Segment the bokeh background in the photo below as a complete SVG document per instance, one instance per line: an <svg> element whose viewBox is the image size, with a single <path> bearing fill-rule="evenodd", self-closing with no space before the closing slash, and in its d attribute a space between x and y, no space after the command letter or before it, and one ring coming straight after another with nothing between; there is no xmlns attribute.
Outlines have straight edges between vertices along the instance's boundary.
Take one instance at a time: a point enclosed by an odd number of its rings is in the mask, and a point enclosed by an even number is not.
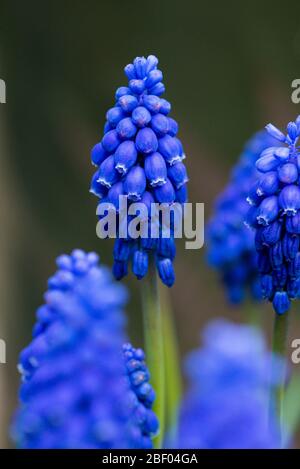
<svg viewBox="0 0 300 469"><path fill-rule="evenodd" d="M93 170L89 157L90 148L100 139L106 110L112 105L115 88L126 83L122 68L137 55L156 54L159 58L167 90L166 97L173 105L172 115L180 123L180 137L184 143L190 177L190 201L204 202L207 220L215 197L225 184L231 167L236 161L244 143L253 133L270 121L280 126L300 113L300 106L291 102L291 81L300 77L300 5L298 0L285 3L273 0L241 2L205 2L201 0L154 0L150 2L113 0L60 1L54 0L30 0L23 2L12 0L0 0L0 77L7 82L7 104L0 104L0 337L7 342L7 365L0 365L0 447L9 447L8 429L11 416L17 401L18 374L16 368L18 354L30 338L36 308L41 304L47 278L54 272L54 257L78 247L99 252L104 263L111 265L111 242L98 240L95 233L96 219L96 200L87 192ZM181 356L198 344L200 328L211 318L222 315L242 322L245 318L245 310L229 308L214 273L205 266L205 251L186 251L180 242L176 264L177 281L171 293L179 334ZM128 315L131 340L139 346L142 342L140 301L137 281L131 277L126 280L131 293ZM271 309L262 308L267 333L271 326ZM291 333L296 338L297 325L294 317Z"/></svg>

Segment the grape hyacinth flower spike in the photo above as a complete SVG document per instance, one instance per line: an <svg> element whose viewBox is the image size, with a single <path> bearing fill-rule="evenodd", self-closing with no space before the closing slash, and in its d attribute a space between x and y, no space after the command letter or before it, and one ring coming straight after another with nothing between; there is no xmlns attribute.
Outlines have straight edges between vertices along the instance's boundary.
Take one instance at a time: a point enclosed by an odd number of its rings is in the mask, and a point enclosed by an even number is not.
<svg viewBox="0 0 300 469"><path fill-rule="evenodd" d="M276 141L265 130L255 134L246 144L238 162L232 170L229 182L215 202L213 214L207 226L207 261L219 274L224 285L229 302L233 304L241 304L247 296L256 301L261 299L261 291L257 265L257 255L254 243L254 233L245 226L245 216L248 211L249 206L246 200L248 193L258 174L255 163L262 151L272 145L276 146Z"/></svg>
<svg viewBox="0 0 300 469"><path fill-rule="evenodd" d="M107 111L103 139L93 147L91 154L92 163L98 167L92 179L90 191L99 198L97 213L104 226L106 221L101 208L110 204L107 211L116 215L116 237L114 245L114 260L113 271L115 278L119 280L127 275L129 263L135 276L139 279L146 277L141 285L142 293L146 352L153 383L158 396L155 403L155 410L159 418L161 430L157 447L161 445L163 436L165 409L165 383L163 329L156 276L157 271L163 284L170 288L175 283L175 273L173 263L176 254L175 237L175 224L179 223L178 216L171 218L168 227L157 211L157 204L163 204L164 210L168 208L178 210L187 200L187 186L188 178L186 168L183 162L185 156L181 142L177 136L179 124L170 116L171 104L161 96L165 91L162 72L158 68L158 59L153 55L146 57L137 57L123 69L129 84L116 89L114 106ZM133 216L128 214L136 201L144 207L139 216L140 235L134 237L129 228ZM173 360L172 372L176 374L177 364L174 356ZM124 211L122 202L124 198L128 209ZM168 356L173 356L170 350ZM166 399L166 405L171 400Z"/></svg>
<svg viewBox="0 0 300 469"><path fill-rule="evenodd" d="M152 225L156 224L157 235L133 239L127 231L121 238L122 215L119 205L120 195L127 198L128 209L133 202L144 203L146 211L146 218L150 218L153 203L172 205L176 202L181 204L187 201L187 172L183 161L185 157L181 141L177 138L178 124L170 115L171 104L160 96L165 92L162 72L157 68L158 60L155 56L138 57L124 69L129 85L118 88L115 95L115 105L107 111L103 139L92 148L91 157L92 163L98 167L93 177L90 191L100 199L100 203L110 203L117 213L117 237L115 241L113 273L118 280L127 275L129 262L131 262L133 272L139 280L147 274L150 260L154 259L160 278L165 285L171 287L176 279L173 264L175 256L175 247L173 226L169 237L162 239L163 228L160 221L151 221ZM130 220L125 213L126 221Z"/></svg>
<svg viewBox="0 0 300 469"><path fill-rule="evenodd" d="M149 374L145 364L142 350L133 348L130 344L125 344L125 316L123 310L127 295L124 287L114 282L109 270L99 265L98 256L94 253L87 254L80 250L74 250L71 255L63 255L57 258L58 271L49 280L44 305L37 310L37 321L33 331L33 341L21 352L19 368L23 378L20 390L20 405L13 422L12 436L20 448L42 449L46 448L55 449L88 448L93 449L152 448L151 438L158 430L158 420L151 409L155 398L154 392L149 382Z"/></svg>
<svg viewBox="0 0 300 469"><path fill-rule="evenodd" d="M256 164L259 175L249 194L248 200L252 205L247 215L249 225L255 229L255 243L258 254L258 267L261 277L261 284L263 296L272 302L275 312L272 348L274 352L284 357L286 353L288 330L288 313L291 306L291 301L300 298L300 189L299 185L300 153L297 145L300 134L300 116L293 122L289 122L286 135L272 124L267 124L266 129L273 138L280 142L280 146L272 146L263 151ZM276 404L282 430L283 426L284 399L287 371L285 367L282 372L281 379L276 391Z"/></svg>
<svg viewBox="0 0 300 469"><path fill-rule="evenodd" d="M295 122L289 122L286 135L270 123L266 128L270 135L282 145L276 147L272 146L264 150L255 165L258 171L258 176L250 192L248 199L252 206L248 213L248 221L255 231L255 242L258 255L258 266L261 276L261 284L264 297L271 301L277 314L284 314L290 309L291 301L298 298L300 285L300 253L299 249L300 235L300 190L299 183L300 155L297 143L300 133L300 115Z"/></svg>
<svg viewBox="0 0 300 469"><path fill-rule="evenodd" d="M264 338L258 329L245 325L239 325L223 320L213 320L204 330L202 347L191 353L186 362L186 369L189 380L189 385L181 406L178 437L176 448L219 449L263 449L278 448L280 444L277 418L273 413L268 423L268 415L269 387L276 385L278 378L277 374L270 376L269 369L271 361L271 355L267 350ZM277 363L280 369L280 359Z"/></svg>

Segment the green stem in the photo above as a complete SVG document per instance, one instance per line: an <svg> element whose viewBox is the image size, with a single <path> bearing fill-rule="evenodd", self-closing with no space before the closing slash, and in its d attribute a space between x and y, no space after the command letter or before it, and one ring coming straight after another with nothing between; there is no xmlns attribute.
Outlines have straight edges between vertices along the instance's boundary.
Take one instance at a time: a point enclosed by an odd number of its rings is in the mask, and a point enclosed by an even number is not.
<svg viewBox="0 0 300 469"><path fill-rule="evenodd" d="M283 364L280 368L280 375L278 380L278 384L275 389L275 407L277 415L279 420L280 430L281 443L283 444L284 434L284 401L286 385L286 363L287 341L289 318L289 312L285 312L287 313L281 315L275 314L273 333L272 352L274 356L272 367L272 372L276 372L276 356L281 356L283 359Z"/></svg>
<svg viewBox="0 0 300 469"><path fill-rule="evenodd" d="M261 312L257 305L256 305L252 303L249 303L246 305L246 309L247 321L250 326L257 327L259 330L261 327L261 322L262 317Z"/></svg>
<svg viewBox="0 0 300 469"><path fill-rule="evenodd" d="M166 287L161 284L159 288L161 300L164 343L165 365L166 393L166 426L169 438L172 442L176 441L178 425L178 417L179 405L181 400L182 390L180 367L180 355L178 350L176 329L175 326L169 291Z"/></svg>
<svg viewBox="0 0 300 469"><path fill-rule="evenodd" d="M292 376L285 393L284 406L285 433L283 442L285 447L289 442L291 437L295 434L299 427L300 421L300 402L299 398L300 380L300 374L295 372Z"/></svg>
<svg viewBox="0 0 300 469"><path fill-rule="evenodd" d="M147 363L151 377L151 382L156 394L156 398L154 403L153 410L156 414L159 420L160 428L158 435L154 439L154 447L161 448L164 436L165 404L165 380L164 351L160 301L157 286L157 279L155 265L150 265L147 277L141 282L142 288L142 297L145 347Z"/></svg>

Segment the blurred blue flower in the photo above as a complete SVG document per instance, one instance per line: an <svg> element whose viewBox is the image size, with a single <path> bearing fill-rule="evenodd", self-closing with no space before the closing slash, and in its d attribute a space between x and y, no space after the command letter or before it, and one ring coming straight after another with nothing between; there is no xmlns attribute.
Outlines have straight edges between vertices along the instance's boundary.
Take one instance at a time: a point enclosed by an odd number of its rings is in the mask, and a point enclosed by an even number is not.
<svg viewBox="0 0 300 469"><path fill-rule="evenodd" d="M124 70L128 80L128 85L118 88L115 95L115 105L107 112L103 139L92 148L91 156L92 162L98 168L92 179L90 191L100 199L100 203L111 203L118 217L116 228L120 228L119 196L126 196L129 207L133 202L142 202L146 205L147 221L150 220L151 204L162 203L172 206L175 201L181 204L187 201L187 190L186 185L188 178L185 166L182 162L185 157L181 142L177 137L178 125L175 120L168 116L171 110L171 103L160 97L165 91L162 72L157 68L158 60L154 55L146 57L137 57L132 64L127 65ZM171 224L171 231L166 242L161 243L163 227L160 218L150 222L157 225L157 236L151 239L138 237L134 239L127 231L125 237L120 235L120 229L117 230L117 239L115 243L113 273L118 280L127 275L129 262L132 261L132 271L139 280L147 274L150 256L155 258L156 266L162 282L170 287L175 281L173 262L175 256L174 231L174 220Z"/></svg>
<svg viewBox="0 0 300 469"><path fill-rule="evenodd" d="M134 349L130 344L123 345L126 338L124 333L125 317L123 310L127 295L123 286L115 284L108 269L99 266L98 257L95 253L85 253L80 250L74 250L71 255L63 255L57 258L58 271L49 280L44 305L37 310L37 321L33 331L33 341L21 353L19 366L23 381L20 390L20 406L13 423L13 437L20 448L152 448L151 436L158 430L158 422L151 409L155 396L149 381L149 374L145 364L143 351Z"/></svg>
<svg viewBox="0 0 300 469"><path fill-rule="evenodd" d="M214 212L207 226L207 255L208 263L217 270L225 287L228 299L232 304L238 304L244 300L248 291L254 300L261 299L261 291L257 267L257 257L254 244L254 233L245 226L245 219L249 206L246 200L249 190L257 176L257 172L255 168L255 163L263 150L276 142L266 131L256 133L246 145L239 159L230 176L229 183L215 201Z"/></svg>
<svg viewBox="0 0 300 469"><path fill-rule="evenodd" d="M277 383L281 362L278 361L278 375L275 367L273 376L270 376L271 355L267 350L264 340L260 332L256 329L246 325L239 325L221 320L215 320L206 327L203 336L203 346L189 356L186 366L189 380L189 388L183 400L180 413L177 447L184 448L217 449L238 448L279 448L279 435L276 421L268 422L269 387Z"/></svg>
<svg viewBox="0 0 300 469"><path fill-rule="evenodd" d="M299 297L300 291L300 254L299 250L300 236L300 191L299 182L300 154L297 144L300 133L300 115L295 122L290 122L287 126L287 135L271 124L265 126L271 136L279 141L281 146L271 146L264 150L256 162L257 174L255 182L250 190L248 199L251 205L248 214L249 225L254 228L256 249L258 254L258 268L261 275L261 281L263 296L273 303L274 308L277 314L282 314L289 310L291 301Z"/></svg>

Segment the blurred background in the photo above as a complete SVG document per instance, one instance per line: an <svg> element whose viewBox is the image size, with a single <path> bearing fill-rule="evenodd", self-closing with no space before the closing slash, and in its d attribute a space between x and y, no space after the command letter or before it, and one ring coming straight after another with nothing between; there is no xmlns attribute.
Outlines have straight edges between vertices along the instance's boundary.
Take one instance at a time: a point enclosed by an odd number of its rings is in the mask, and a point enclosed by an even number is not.
<svg viewBox="0 0 300 469"><path fill-rule="evenodd" d="M8 428L10 419L16 404L19 378L16 367L19 352L29 342L36 309L42 302L47 279L55 270L54 259L58 255L78 247L99 252L103 262L112 265L112 243L96 238L96 200L88 191L93 168L90 163L89 149L101 138L105 112L113 103L115 88L127 83L122 68L136 56L154 54L159 57L167 91L165 96L172 104L172 115L180 124L180 137L184 144L190 178L190 202L204 202L207 220L214 199L226 182L231 167L236 161L244 143L253 133L271 121L280 127L300 113L300 106L291 102L291 81L300 76L300 3L294 0L283 6L282 2L266 1L236 2L216 2L168 0L151 2L90 0L84 1L30 0L26 2L0 0L0 78L5 80L7 88L7 104L0 104L0 210L2 227L0 231L0 337L7 343L7 365L0 365L0 447L9 447ZM181 356L198 344L200 328L212 317L224 316L243 322L245 311L228 307L215 274L205 265L205 251L184 251L184 244L179 242L176 270L177 279L171 293L178 330ZM132 295L128 306L129 334L134 344L142 345L140 300L137 281L130 276L126 281ZM262 309L266 331L270 331L272 316L269 306ZM296 338L297 325L294 317L291 335Z"/></svg>

